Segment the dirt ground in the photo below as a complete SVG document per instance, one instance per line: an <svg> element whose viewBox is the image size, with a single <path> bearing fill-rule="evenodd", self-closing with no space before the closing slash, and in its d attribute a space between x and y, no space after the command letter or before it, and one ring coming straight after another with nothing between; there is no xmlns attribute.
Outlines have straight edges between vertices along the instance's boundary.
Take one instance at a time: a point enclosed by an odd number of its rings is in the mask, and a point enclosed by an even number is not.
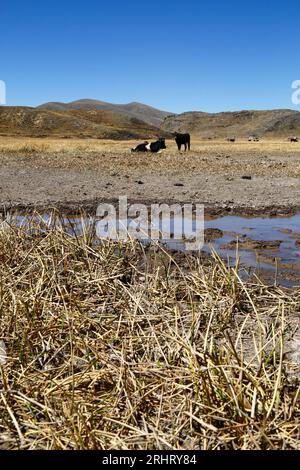
<svg viewBox="0 0 300 470"><path fill-rule="evenodd" d="M167 149L158 154L131 153L130 149L139 142L133 141L114 141L67 139L18 139L0 137L0 201L2 210L12 208L45 210L50 207L57 207L72 213L80 208L93 212L99 202L117 202L119 196L127 196L129 202L150 202L205 203L206 213L277 214L293 213L300 210L300 143L290 143L286 141L237 142L192 140L191 152L178 152L174 141L166 141Z"/></svg>

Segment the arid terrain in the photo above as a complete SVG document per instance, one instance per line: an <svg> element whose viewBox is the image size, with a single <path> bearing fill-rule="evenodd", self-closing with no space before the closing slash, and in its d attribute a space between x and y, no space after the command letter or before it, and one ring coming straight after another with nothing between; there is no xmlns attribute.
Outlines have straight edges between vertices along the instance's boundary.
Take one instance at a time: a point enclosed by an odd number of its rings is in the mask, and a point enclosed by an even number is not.
<svg viewBox="0 0 300 470"><path fill-rule="evenodd" d="M100 201L116 201L120 195L126 195L131 202L183 202L204 203L208 212L224 213L263 214L294 213L300 208L300 143L290 143L285 140L252 142L242 141L231 143L224 141L209 141L192 139L192 147L190 152L178 152L174 141L166 140L167 149L158 154L131 153L130 149L140 141L118 141L87 139L45 139L0 137L0 158L1 162L0 179L1 208L19 207L45 209L56 206L72 212L80 207L93 211Z"/></svg>
<svg viewBox="0 0 300 470"><path fill-rule="evenodd" d="M167 131L171 131L186 132L187 129L192 135L212 139L231 137L236 137L244 139L252 135L262 138L276 139L300 134L300 114L297 110L283 109L275 109L273 110L247 110L231 112L208 113L204 112L187 112L177 115L170 115L164 118L162 128Z"/></svg>
<svg viewBox="0 0 300 470"><path fill-rule="evenodd" d="M56 111L86 110L108 111L112 113L121 115L137 119L153 126L160 127L163 122L163 120L171 114L170 112L162 111L145 104L136 102L133 102L125 104L115 104L92 99L81 99L69 103L53 102L44 103L36 108L40 109Z"/></svg>
<svg viewBox="0 0 300 470"><path fill-rule="evenodd" d="M3 381L0 404L0 449L47 450L178 450L299 450L300 389L299 384L299 291L288 291L274 286L248 285L242 282L236 269L230 269L219 259L207 259L182 253L175 256L154 245L145 250L139 243L112 243L108 241L95 246L92 233L88 231L81 237L71 237L63 231L47 229L44 224L32 224L30 231L9 226L0 231L1 316L0 329L0 373Z"/></svg>
<svg viewBox="0 0 300 470"><path fill-rule="evenodd" d="M12 136L35 137L40 138L51 137L69 139L74 138L115 139L113 140L155 138L158 134L164 137L170 136L170 133L164 131L150 122L158 122L159 126L163 120L157 118L158 111L150 109L146 117L147 121L140 119L140 116L144 118L145 113L132 111L126 112L118 112L114 109L82 108L81 107L56 110L57 109L22 107L8 107L0 106L0 136Z"/></svg>
<svg viewBox="0 0 300 470"><path fill-rule="evenodd" d="M0 449L119 449L126 450L147 449L172 450L299 449L300 360L299 355L299 234L297 214L293 226L277 225L281 215L300 213L300 143L290 143L285 136L253 142L239 138L233 144L222 138L211 140L192 136L191 152L179 152L173 139L166 139L167 149L158 154L130 152L141 139L121 140L78 138L33 138L0 136L0 188L2 212L34 212L34 217L18 218L29 223L14 223L10 216L1 222L0 239L2 320L0 324L0 370L3 380L0 404ZM108 239L96 244L94 226L72 231L72 214L94 215L98 204L103 201L118 203L118 196L127 196L129 202L205 203L206 222L205 240L217 248L204 252L181 252L156 243L146 246L136 241L120 242ZM241 225L213 226L219 219L211 216L225 214L276 216L277 229L272 232L274 219L242 219ZM269 221L271 231L263 240L257 220ZM249 256L254 259L254 265L248 264ZM287 237L290 245L286 257ZM217 251L218 243L225 255Z"/></svg>
<svg viewBox="0 0 300 470"><path fill-rule="evenodd" d="M258 110L246 110L230 112L209 113L200 111L186 112L179 114L163 111L142 103L134 102L126 104L116 104L90 99L81 99L70 103L52 102L42 104L36 108L23 106L0 106L0 136L18 136L43 138L50 137L70 139L77 138L86 139L90 138L99 139L125 140L136 139L151 139L157 137L173 138L175 132L189 132L194 139L223 140L227 138L248 139L249 135L265 139L283 140L300 134L300 111L288 109Z"/></svg>

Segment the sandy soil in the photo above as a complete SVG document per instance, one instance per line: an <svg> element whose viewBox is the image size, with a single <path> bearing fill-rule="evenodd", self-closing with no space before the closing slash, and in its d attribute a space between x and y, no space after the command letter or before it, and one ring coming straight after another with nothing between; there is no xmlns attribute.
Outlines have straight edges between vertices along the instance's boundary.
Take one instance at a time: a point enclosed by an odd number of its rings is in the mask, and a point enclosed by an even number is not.
<svg viewBox="0 0 300 470"><path fill-rule="evenodd" d="M117 201L120 194L127 196L129 202L189 202L205 204L207 213L276 214L300 211L300 143L276 142L265 141L257 143L239 142L234 144L221 141L192 141L192 151L185 153L178 153L174 142L167 142L167 149L160 154L132 154L130 150L137 142L121 142L89 140L14 139L1 137L0 142L0 201L2 208L30 208L45 209L55 206L74 213L80 207L92 212L100 201Z"/></svg>

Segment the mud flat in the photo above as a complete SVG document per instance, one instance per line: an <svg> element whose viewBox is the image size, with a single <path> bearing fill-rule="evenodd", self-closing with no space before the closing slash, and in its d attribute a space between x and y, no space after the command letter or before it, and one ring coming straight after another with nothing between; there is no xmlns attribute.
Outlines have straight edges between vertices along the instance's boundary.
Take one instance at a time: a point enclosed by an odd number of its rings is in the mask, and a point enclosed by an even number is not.
<svg viewBox="0 0 300 470"><path fill-rule="evenodd" d="M55 206L65 212L74 213L83 208L87 212L94 213L98 204L103 201L117 203L120 195L127 196L129 203L138 202L149 204L157 202L182 203L190 202L204 204L207 215L237 214L244 215L285 215L300 212L300 144L267 141L258 143L238 142L234 144L219 142L193 141L191 152L179 153L173 141L167 141L167 150L158 155L133 154L129 151L136 141L115 142L111 141L90 140L20 139L11 139L0 137L0 204L3 211L8 208L17 208L29 211L34 209L45 210Z"/></svg>
<svg viewBox="0 0 300 470"><path fill-rule="evenodd" d="M137 141L120 142L85 139L12 139L0 137L0 211L16 211L28 214L36 210L42 213L46 213L55 208L65 215L83 214L94 216L100 202L118 204L120 196L126 196L129 204L140 202L149 205L155 203L183 203L204 204L207 229L224 231L225 237L219 233L206 232L207 243L212 242L221 255L235 263L236 237L239 237L239 251L246 266L253 268L259 265L262 272L277 269L278 262L298 267L295 253L299 253L299 237L296 226L290 227L291 216L300 213L300 144L275 141L263 141L258 143L240 142L233 144L222 141L205 141L192 139L192 151L179 153L173 141L167 141L167 150L158 155L138 154L129 152ZM272 232L272 227L266 217L282 219L284 223L277 225L280 231L271 239L256 236L257 223ZM293 284L297 279L297 270L283 265ZM227 226L217 221L209 225L208 221L229 215ZM284 245L284 235L290 239L290 246L281 254ZM234 216L244 216L242 225ZM283 232L292 230L291 234Z"/></svg>
<svg viewBox="0 0 300 470"><path fill-rule="evenodd" d="M142 243L147 246L151 243L158 244L153 237L152 228L156 226L154 238L159 234L160 239L158 245L164 246L178 257L182 253L186 252L201 255L202 259L215 253L222 258L229 267L236 267L243 279L251 279L256 276L268 284L276 284L288 287L295 287L300 285L300 214L287 217L246 217L234 216L208 217L204 222L204 234L202 228L195 219L184 221L185 230L183 236L177 240L173 233L180 233L178 228L182 226L182 217L171 217L169 223L162 224L159 218L151 220L151 224L139 222L139 228L144 235ZM59 228L71 236L82 236L87 230L92 231L94 244L102 243L97 227L99 218L82 213L73 215L63 214L56 210L48 213L16 214L8 215L0 225L1 230L11 227L23 228L30 231L32 224L41 223L45 229L54 228ZM122 219L120 229L123 241L133 236L127 233L127 223L134 224L134 219L129 219L128 222ZM191 252L186 244L186 240L193 239L196 235L198 240ZM199 246L203 239L204 245Z"/></svg>

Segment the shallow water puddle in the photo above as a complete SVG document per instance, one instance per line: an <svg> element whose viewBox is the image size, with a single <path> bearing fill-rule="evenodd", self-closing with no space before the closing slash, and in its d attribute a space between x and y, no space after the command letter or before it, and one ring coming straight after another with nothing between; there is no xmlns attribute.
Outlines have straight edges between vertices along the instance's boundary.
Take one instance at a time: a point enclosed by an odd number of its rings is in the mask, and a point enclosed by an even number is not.
<svg viewBox="0 0 300 470"><path fill-rule="evenodd" d="M293 286L300 285L300 214L289 217L271 218L256 217L252 218L236 216L227 216L205 221L205 244L201 250L206 253L211 253L212 248L232 266L235 267L238 255L241 274L245 277L255 274L273 283L275 279L280 285ZM9 222L16 225L29 227L32 221L37 222L42 221L49 226L59 225L71 235L77 234L81 235L85 229L95 226L96 220L92 218L83 218L76 216L65 217L58 219L52 218L49 214L45 214L40 217L22 216L14 216L10 218ZM181 219L172 218L169 228L156 221L161 230L171 233L178 231L178 225L182 224ZM185 247L184 241L172 240L161 240L169 249L183 251ZM189 221L194 230L194 222ZM188 237L191 233L184 233Z"/></svg>
<svg viewBox="0 0 300 470"><path fill-rule="evenodd" d="M291 217L269 218L264 218L260 217L250 218L234 216L227 216L212 220L206 221L205 228L218 229L222 230L223 236L212 241L212 245L221 257L228 259L232 266L236 263L237 251L241 263L249 268L253 268L259 274L273 273L273 277L277 276L277 280L280 284L288 286L295 285L300 285L300 214ZM209 247L205 246L203 250L208 251Z"/></svg>

